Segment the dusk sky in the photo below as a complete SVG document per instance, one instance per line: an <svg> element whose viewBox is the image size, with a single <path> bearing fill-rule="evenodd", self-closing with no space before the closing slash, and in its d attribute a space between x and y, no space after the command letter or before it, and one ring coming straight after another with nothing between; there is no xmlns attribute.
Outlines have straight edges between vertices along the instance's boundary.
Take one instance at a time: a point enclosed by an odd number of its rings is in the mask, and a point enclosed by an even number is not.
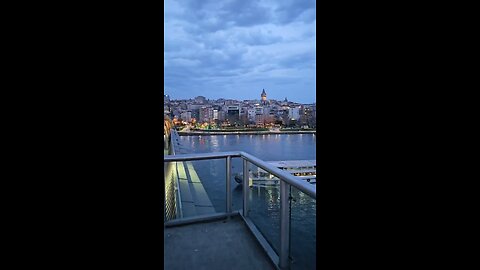
<svg viewBox="0 0 480 270"><path fill-rule="evenodd" d="M264 88L268 99L282 100L286 97L291 101L306 103L315 103L316 83L316 0L261 1L239 0L230 1L190 0L164 0L164 91L173 99L189 99L200 95L210 99L226 98L243 100L248 99L260 99L260 94Z"/></svg>

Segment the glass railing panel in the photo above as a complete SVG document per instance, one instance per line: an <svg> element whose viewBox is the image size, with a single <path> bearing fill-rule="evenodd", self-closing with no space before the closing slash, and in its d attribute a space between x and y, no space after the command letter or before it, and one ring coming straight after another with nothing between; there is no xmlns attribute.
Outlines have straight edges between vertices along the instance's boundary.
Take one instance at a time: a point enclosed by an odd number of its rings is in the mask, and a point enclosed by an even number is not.
<svg viewBox="0 0 480 270"><path fill-rule="evenodd" d="M252 221L276 253L278 254L280 249L280 187L279 183L274 180L270 179L270 176L256 166L249 163L249 167L250 173L249 178L251 179L249 191L249 200L248 205L249 209L248 216Z"/></svg>
<svg viewBox="0 0 480 270"><path fill-rule="evenodd" d="M316 200L310 197L291 185L290 198L291 196L290 205L290 246L291 268L292 270L299 269L316 269Z"/></svg>
<svg viewBox="0 0 480 270"><path fill-rule="evenodd" d="M212 160L202 160L178 162L177 167L179 179L181 201L183 217L192 217L194 216L225 212L226 208L226 159L214 159Z"/></svg>

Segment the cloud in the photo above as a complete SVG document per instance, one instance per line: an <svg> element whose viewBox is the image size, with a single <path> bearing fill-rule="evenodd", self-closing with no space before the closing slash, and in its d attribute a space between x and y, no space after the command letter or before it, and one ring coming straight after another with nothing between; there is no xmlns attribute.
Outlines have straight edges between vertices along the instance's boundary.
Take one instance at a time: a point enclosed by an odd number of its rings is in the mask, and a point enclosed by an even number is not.
<svg viewBox="0 0 480 270"><path fill-rule="evenodd" d="M165 90L174 98L192 98L196 95L203 95L209 98L228 98L249 99L258 98L259 91L267 86L272 87L269 97L283 99L289 92L293 83L305 87L302 91L303 95L296 95L312 103L315 95L316 27L315 1L229 1L165 0L164 65Z"/></svg>

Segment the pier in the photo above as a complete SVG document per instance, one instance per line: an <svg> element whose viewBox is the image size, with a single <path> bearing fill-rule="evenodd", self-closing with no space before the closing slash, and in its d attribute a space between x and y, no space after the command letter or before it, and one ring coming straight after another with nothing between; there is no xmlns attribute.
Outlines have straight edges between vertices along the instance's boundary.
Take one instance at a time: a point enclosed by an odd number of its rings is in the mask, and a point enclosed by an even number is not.
<svg viewBox="0 0 480 270"><path fill-rule="evenodd" d="M211 135L271 135L292 134L316 134L316 130L306 130L302 131L178 131L179 136L193 136L204 135L206 136Z"/></svg>

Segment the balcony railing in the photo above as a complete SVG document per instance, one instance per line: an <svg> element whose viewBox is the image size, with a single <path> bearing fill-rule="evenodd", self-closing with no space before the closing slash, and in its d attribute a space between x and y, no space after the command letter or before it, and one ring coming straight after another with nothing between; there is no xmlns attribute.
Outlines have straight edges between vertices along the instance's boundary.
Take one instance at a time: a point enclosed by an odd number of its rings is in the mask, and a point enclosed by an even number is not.
<svg viewBox="0 0 480 270"><path fill-rule="evenodd" d="M165 175L165 198L164 205L165 211L164 216L165 220L170 220L183 217L182 212L182 208L180 198L180 191L179 187L178 176L176 168L176 164L168 164L167 169L168 175ZM178 139L178 135L176 131L170 129L165 136L166 140L164 140L164 150L170 155L176 155L176 150L174 140Z"/></svg>
<svg viewBox="0 0 480 270"><path fill-rule="evenodd" d="M224 152L170 155L164 156L164 163L172 162L193 161L203 160L222 159L226 159L226 211L222 213L216 213L211 215L186 219L173 220L165 222L165 226L172 226L178 224L187 223L232 215L237 213L232 211L232 199L231 178L232 158L241 158L243 161L243 209L238 212L243 218L245 222L265 250L272 261L283 270L289 267L290 241L290 216L289 201L290 187L292 186L316 200L316 185L312 185L285 171L278 169L273 165L245 152L239 151L233 152ZM280 236L280 243L279 254L276 253L255 226L253 220L249 218L248 212L249 206L249 194L251 191L249 187L248 170L250 163L266 171L280 179L280 231L278 232Z"/></svg>

